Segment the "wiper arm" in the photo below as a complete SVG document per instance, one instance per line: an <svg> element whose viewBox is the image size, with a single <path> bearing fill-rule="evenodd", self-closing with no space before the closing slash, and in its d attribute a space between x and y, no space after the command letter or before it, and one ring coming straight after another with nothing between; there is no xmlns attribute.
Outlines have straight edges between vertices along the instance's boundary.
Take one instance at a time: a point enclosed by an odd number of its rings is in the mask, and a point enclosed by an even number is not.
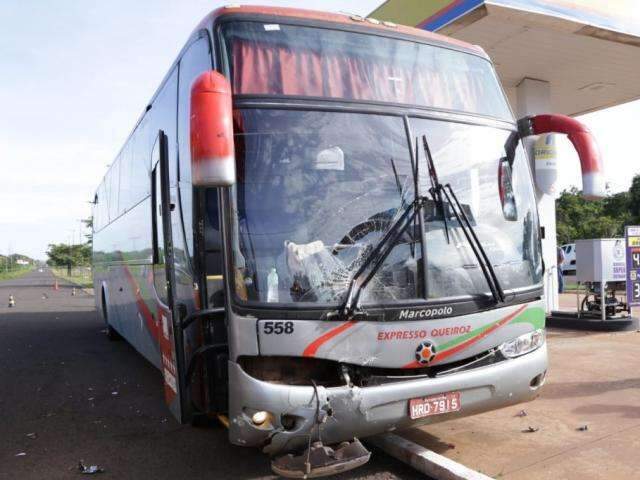
<svg viewBox="0 0 640 480"><path fill-rule="evenodd" d="M353 276L350 282L346 298L342 306L337 313L344 318L351 318L358 313L360 293L366 286L376 273L395 246L400 237L414 220L416 216L424 204L424 199L419 197L407 205L400 216L387 231L383 237L372 251L365 258L361 265Z"/></svg>
<svg viewBox="0 0 640 480"><path fill-rule="evenodd" d="M495 301L499 303L505 303L505 295L494 269L478 237L465 212L457 198L450 184L439 187L451 205L453 206L452 197L456 208L452 208L455 216L461 227L479 262Z"/></svg>
<svg viewBox="0 0 640 480"><path fill-rule="evenodd" d="M426 136L427 135L423 135L423 144L429 168L429 173L432 184L431 193L435 201L440 203L445 224L445 229L447 233L447 240L449 243L449 235L446 218L447 216L442 199L442 195L444 194L471 248L479 263L495 302L502 304L505 300L504 292L501 286L494 269L476 233L450 184L444 186L439 182L436 170Z"/></svg>
<svg viewBox="0 0 640 480"><path fill-rule="evenodd" d="M442 198L441 189L437 186L441 185L439 181L433 160L426 136L427 135L423 135L423 146L428 166L428 170L431 183L430 193L433 199L436 204L436 208L440 209L443 219L447 243L450 244L450 237L448 224L447 220L448 212L445 211L445 207Z"/></svg>
<svg viewBox="0 0 640 480"><path fill-rule="evenodd" d="M388 230L372 251L366 257L350 281L345 301L339 309L336 313L344 318L351 318L360 312L359 304L360 294L379 269L394 247L401 236L412 223L424 205L426 199L419 194L419 163L417 157L417 138L416 140L416 159L411 158L411 166L414 183L414 200L405 207L400 216ZM393 159L391 162L398 188L399 180ZM400 192L401 206L404 200L401 188Z"/></svg>

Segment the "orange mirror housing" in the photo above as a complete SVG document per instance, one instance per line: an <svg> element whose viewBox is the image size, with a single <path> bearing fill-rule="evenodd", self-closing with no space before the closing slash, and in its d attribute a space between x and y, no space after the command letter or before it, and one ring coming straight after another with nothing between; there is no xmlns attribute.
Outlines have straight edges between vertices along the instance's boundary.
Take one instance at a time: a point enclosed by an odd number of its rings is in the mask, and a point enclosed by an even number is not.
<svg viewBox="0 0 640 480"><path fill-rule="evenodd" d="M203 73L195 79L191 87L190 108L190 142L193 185L198 186L216 187L233 185L236 181L233 130L232 96L230 83L224 76L214 70Z"/></svg>

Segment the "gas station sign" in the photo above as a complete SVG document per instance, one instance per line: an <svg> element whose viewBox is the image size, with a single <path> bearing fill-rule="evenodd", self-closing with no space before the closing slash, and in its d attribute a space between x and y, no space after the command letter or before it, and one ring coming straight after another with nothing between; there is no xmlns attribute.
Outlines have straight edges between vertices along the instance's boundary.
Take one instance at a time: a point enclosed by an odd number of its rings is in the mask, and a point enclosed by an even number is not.
<svg viewBox="0 0 640 480"><path fill-rule="evenodd" d="M627 301L630 306L640 306L640 226L627 226L625 229L625 237L627 268Z"/></svg>

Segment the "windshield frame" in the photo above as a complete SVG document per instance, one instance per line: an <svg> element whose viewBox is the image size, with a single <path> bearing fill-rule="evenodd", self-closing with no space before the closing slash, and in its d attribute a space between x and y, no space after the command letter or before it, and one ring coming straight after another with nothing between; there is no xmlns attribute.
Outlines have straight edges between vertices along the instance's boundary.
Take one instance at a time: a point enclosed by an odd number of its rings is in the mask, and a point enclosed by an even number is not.
<svg viewBox="0 0 640 480"><path fill-rule="evenodd" d="M276 99L266 102L262 99L245 99L234 100L234 109L265 109L357 113L398 117L402 119L415 118L441 120L462 124L491 127L510 132L516 131L516 125L487 118L480 120L476 118L462 118L466 115L444 114L440 112L425 112L423 108L418 109L398 107L392 109L361 105L356 106L349 102L339 105L334 102L321 103L301 100L289 101L282 99ZM226 279L230 279L228 288L234 307L245 313L249 313L260 318L272 318L275 311L280 318L283 312L289 312L286 317L299 318L324 318L327 312L339 306L338 304L288 303L270 303L252 300L244 300L239 297L232 280L234 268L232 242L237 241L231 234L234 228L234 213L237 208L236 185L225 190L222 206L226 233L225 246L228 250ZM364 304L363 308L373 316L380 316L394 318L392 313L385 311L391 309L397 313L397 309L414 308L428 308L455 305L455 315L497 308L492 296L481 293L472 294L433 299L419 298ZM543 281L539 283L523 287L505 288L505 292L509 301L501 306L539 299L542 295ZM526 161L529 178L533 179L530 164ZM537 203L531 206L538 216ZM407 131L408 139L412 138L412 131Z"/></svg>
<svg viewBox="0 0 640 480"><path fill-rule="evenodd" d="M402 117L406 126L409 118L420 118L496 128L510 132L517 132L517 126L509 101L507 105L512 115L512 120L469 112L431 107L383 102L339 99L322 97L304 97L277 95L233 94L234 109L251 108L353 113ZM234 268L232 247L233 215L237 207L236 190L234 186L221 191L221 223L225 253L225 283L231 306L238 314L254 316L260 318L324 319L333 306L305 303L270 303L258 301L242 300L237 294L233 279ZM213 23L215 51L214 65L217 70L228 76L229 70L224 39L220 28L222 24L236 20L266 22L273 21L283 24L349 31L410 41L475 55L490 63L495 75L495 69L490 59L474 51L448 44L391 31L377 31L358 25L341 25L323 21L276 17L266 15L229 13L219 17ZM453 313L434 316L430 318L458 316L498 308L491 295L473 294L434 299L420 298L364 305L371 319L397 320L399 309L414 308L436 308L444 306L454 306ZM505 290L509 300L501 306L537 300L543 296L543 280L537 284ZM526 161L529 178L533 181L531 165ZM496 75L496 83L506 99L504 90ZM535 203L532 208L539 219L538 208ZM421 242L424 247L424 229L422 229ZM407 131L408 139L412 138L411 132Z"/></svg>

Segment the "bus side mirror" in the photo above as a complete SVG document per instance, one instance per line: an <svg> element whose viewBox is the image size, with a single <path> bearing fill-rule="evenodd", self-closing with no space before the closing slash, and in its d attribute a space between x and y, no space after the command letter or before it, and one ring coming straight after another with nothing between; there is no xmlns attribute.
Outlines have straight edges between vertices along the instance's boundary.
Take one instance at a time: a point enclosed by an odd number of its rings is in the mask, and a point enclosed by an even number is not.
<svg viewBox="0 0 640 480"><path fill-rule="evenodd" d="M191 87L190 108L190 142L193 186L220 187L233 185L236 181L236 175L234 151L232 97L230 83L224 76L214 70L203 73L195 79Z"/></svg>
<svg viewBox="0 0 640 480"><path fill-rule="evenodd" d="M603 162L596 141L589 129L583 124L574 118L563 115L544 114L524 118L518 121L518 129L521 137L550 133L559 133L566 134L576 150L580 159L582 174L583 196L588 199L600 199L606 197L606 186L603 171Z"/></svg>

